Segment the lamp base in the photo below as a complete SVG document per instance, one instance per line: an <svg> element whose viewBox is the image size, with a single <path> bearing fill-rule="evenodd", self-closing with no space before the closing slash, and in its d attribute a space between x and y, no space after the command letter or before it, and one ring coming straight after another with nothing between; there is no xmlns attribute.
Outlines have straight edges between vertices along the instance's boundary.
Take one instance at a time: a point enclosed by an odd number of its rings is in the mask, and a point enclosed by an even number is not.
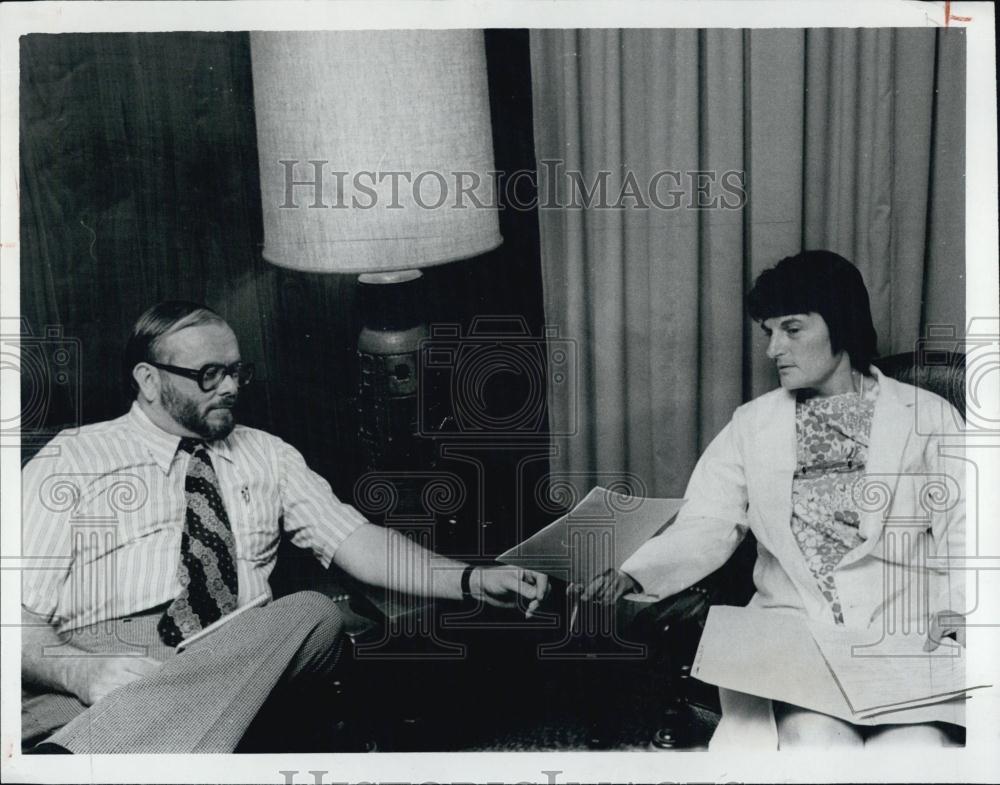
<svg viewBox="0 0 1000 785"><path fill-rule="evenodd" d="M359 436L364 472L390 472L399 500L394 514L420 513L420 484L407 479L405 472L427 471L433 463L433 443L418 436L418 354L421 341L429 336L427 325L418 316L422 274L418 271L361 275L364 324L358 338L358 354L360 371L358 402Z"/></svg>

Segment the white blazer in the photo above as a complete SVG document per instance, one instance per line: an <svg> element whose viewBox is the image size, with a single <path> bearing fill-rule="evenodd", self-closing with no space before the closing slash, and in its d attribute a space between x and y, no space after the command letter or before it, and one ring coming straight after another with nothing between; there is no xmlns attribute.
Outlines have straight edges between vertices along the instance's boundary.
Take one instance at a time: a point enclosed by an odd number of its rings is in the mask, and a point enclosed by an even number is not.
<svg viewBox="0 0 1000 785"><path fill-rule="evenodd" d="M865 477L854 490L860 512L863 543L845 555L834 574L846 626L863 627L884 623L887 613L897 622L926 627L928 614L940 610L965 611L963 572L947 570L949 556L960 560L964 554L965 462L962 457L961 415L939 395L888 378L872 367L880 388L874 411ZM691 477L685 495L686 502L672 525L643 545L621 567L641 584L644 594L638 599L659 600L689 587L722 565L750 529L759 542L753 578L756 590L749 606L802 613L813 619L833 623L831 611L791 532L792 482L796 461L795 395L780 387L743 405L703 453ZM728 734L737 715L754 714L758 742L777 745L769 701L722 690L723 718L712 745ZM886 596L885 576L892 573L897 589Z"/></svg>

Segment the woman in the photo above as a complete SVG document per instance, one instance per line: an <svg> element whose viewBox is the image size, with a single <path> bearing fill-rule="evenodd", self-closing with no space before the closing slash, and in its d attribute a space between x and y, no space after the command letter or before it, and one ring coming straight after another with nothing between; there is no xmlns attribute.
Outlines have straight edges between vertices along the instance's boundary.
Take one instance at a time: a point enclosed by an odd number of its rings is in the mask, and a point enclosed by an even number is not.
<svg viewBox="0 0 1000 785"><path fill-rule="evenodd" d="M769 338L767 356L775 363L781 387L740 407L698 461L685 494L686 503L673 524L638 550L618 572L599 577L583 593L582 600L613 601L630 592L658 600L685 589L724 564L749 528L759 542L751 607L798 614L834 625L867 628L888 614L929 632L931 647L945 634L963 635L953 612L962 610L961 573L923 566L920 554L957 557L963 553L964 506L961 461L945 459L938 449L941 436L961 418L941 397L885 377L871 363L877 347L867 291L856 267L829 251L807 251L785 259L760 275L748 297L748 311ZM722 689L723 719L712 741L713 748L728 742L785 747L813 744L872 744L909 741L944 745L949 741L942 723L963 723L961 700L893 713L881 725L859 725L800 707ZM897 568L928 589L929 606L883 590L884 575ZM919 535L905 539L903 548L881 548L886 517L919 521ZM934 486L920 479L945 475L950 502L933 504ZM863 484L874 479L882 483L882 504L874 504Z"/></svg>

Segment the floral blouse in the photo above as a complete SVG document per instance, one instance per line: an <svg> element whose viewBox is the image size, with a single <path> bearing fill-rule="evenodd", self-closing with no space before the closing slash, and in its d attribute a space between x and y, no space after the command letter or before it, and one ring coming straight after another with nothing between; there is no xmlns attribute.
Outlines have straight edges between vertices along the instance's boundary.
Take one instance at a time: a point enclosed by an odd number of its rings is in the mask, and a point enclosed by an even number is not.
<svg viewBox="0 0 1000 785"><path fill-rule="evenodd" d="M844 556L864 541L859 532L860 517L852 492L855 482L863 477L867 461L870 431L878 385L869 378L865 378L863 394L852 392L832 396L801 399L796 404L797 461L792 486L792 508L791 529L808 566L828 603L835 623L843 625L844 621L834 577L834 569Z"/></svg>

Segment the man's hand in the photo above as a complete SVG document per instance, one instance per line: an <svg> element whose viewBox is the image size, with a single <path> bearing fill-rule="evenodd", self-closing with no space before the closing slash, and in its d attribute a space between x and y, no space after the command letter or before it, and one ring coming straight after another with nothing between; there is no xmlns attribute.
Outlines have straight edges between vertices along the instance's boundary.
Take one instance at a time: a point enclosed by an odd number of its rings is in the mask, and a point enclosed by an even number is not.
<svg viewBox="0 0 1000 785"><path fill-rule="evenodd" d="M591 601L603 605L613 605L626 594L640 592L641 588L637 582L626 573L612 568L596 576L586 587L582 587L578 584L570 584L567 590L570 595L578 595L581 602Z"/></svg>
<svg viewBox="0 0 1000 785"><path fill-rule="evenodd" d="M142 657L87 656L79 659L71 666L67 685L85 705L93 705L116 689L138 679L152 674L161 667L162 663L152 658Z"/></svg>
<svg viewBox="0 0 1000 785"><path fill-rule="evenodd" d="M518 605L517 598L521 597L529 601L525 614L526 618L531 618L538 606L548 593L548 577L544 574L515 567L500 566L487 568L476 568L470 583L473 593L491 605L499 607L514 607Z"/></svg>
<svg viewBox="0 0 1000 785"><path fill-rule="evenodd" d="M936 612L931 615L927 640L924 645L924 652L931 652L938 648L943 637L952 636L964 648L966 644L966 631L964 621L964 615L950 610Z"/></svg>
<svg viewBox="0 0 1000 785"><path fill-rule="evenodd" d="M162 665L159 661L146 657L97 655L77 647L60 635L46 618L36 614L26 608L22 608L22 646L21 667L23 681L47 691L68 693L76 696L85 704L92 705L117 688L156 671ZM58 647L59 656L45 656L46 649Z"/></svg>

